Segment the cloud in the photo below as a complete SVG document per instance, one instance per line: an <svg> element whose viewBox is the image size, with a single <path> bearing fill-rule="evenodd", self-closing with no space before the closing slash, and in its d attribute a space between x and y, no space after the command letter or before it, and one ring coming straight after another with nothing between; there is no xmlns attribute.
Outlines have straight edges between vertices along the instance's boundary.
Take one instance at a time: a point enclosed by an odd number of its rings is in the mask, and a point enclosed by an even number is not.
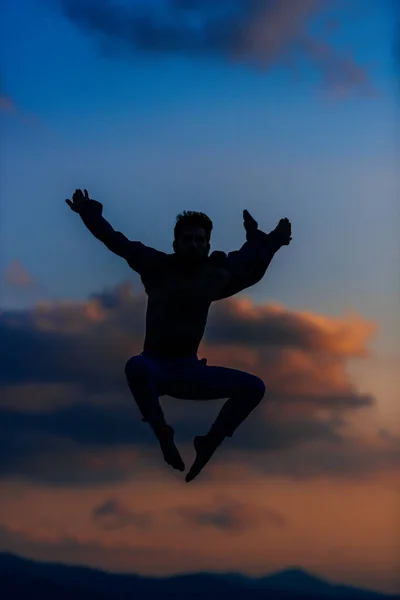
<svg viewBox="0 0 400 600"><path fill-rule="evenodd" d="M143 293L135 293L129 285L124 284L90 297L86 302L71 301L40 303L27 310L3 312L0 316L0 476L41 481L56 485L94 485L100 482L124 481L145 473L150 464L163 465L160 452L147 425L142 423L125 381L124 366L130 355L140 353L145 320L145 297ZM209 365L217 364L249 371L260 376L267 384L267 397L229 442L229 454L270 473L296 477L366 473L392 467L398 460L398 440L380 436L377 443L350 436L346 417L362 409L374 407L374 398L357 390L349 378L346 367L349 358L366 356L375 325L356 315L341 318L291 311L281 307L253 303L244 297L216 303L210 313L209 328L199 356L207 356ZM188 402L164 397L162 401L168 419L175 424L181 444L191 444L193 433L208 429L223 402Z"/></svg>
<svg viewBox="0 0 400 600"><path fill-rule="evenodd" d="M366 436L344 436L335 442L328 440L304 440L293 450L285 448L278 452L253 454L253 467L263 473L270 476L286 476L291 478L304 480L317 478L321 476L346 478L352 481L356 479L363 479L371 474L393 472L398 472L400 465L400 436L393 436L389 441ZM237 457L237 464L241 464L240 457ZM213 477L219 477L216 469ZM221 472L220 466L217 470ZM243 463L247 463L244 458Z"/></svg>
<svg viewBox="0 0 400 600"><path fill-rule="evenodd" d="M145 308L144 297L137 299L131 296L128 286L120 286L112 296L113 307L111 303L111 294L107 292L86 302L41 302L29 311L5 311L0 318L0 348L4 348L4 362L0 367L0 384L29 383L61 383L70 384L77 383L85 389L98 390L115 389L124 384L124 362L135 349L132 340L133 336L142 334L143 326L138 309L139 304ZM132 320L128 318L127 305L133 311ZM40 360L32 361L32 356L41 356Z"/></svg>
<svg viewBox="0 0 400 600"><path fill-rule="evenodd" d="M22 418L19 428L13 428L7 432L5 428L9 420L1 423L0 430L2 439L0 446L0 477L9 480L19 480L51 485L57 487L92 487L104 482L109 483L123 482L132 478L139 479L140 475L132 472L132 465L136 464L138 469L145 470L145 463L142 459L144 447L140 453L140 437L135 447L133 437L130 446L126 447L122 444L117 448L103 444L82 445L67 438L58 437L55 432L51 435L40 435L41 427L38 431ZM75 429L81 428L82 424L75 422Z"/></svg>
<svg viewBox="0 0 400 600"><path fill-rule="evenodd" d="M3 274L3 278L6 285L13 287L20 288L29 288L34 287L36 283L32 276L22 264L17 260L13 260L8 266L5 270ZM0 100L0 107L1 105L1 98Z"/></svg>
<svg viewBox="0 0 400 600"><path fill-rule="evenodd" d="M282 528L287 526L287 520L280 512L252 503L247 503L224 494L216 495L210 502L187 504L155 511L137 511L132 509L114 498L109 498L92 509L92 520L101 527L108 530L114 530L132 528L139 530L158 530L165 527L170 528L176 526L208 528L224 532L239 533L256 528L265 522L275 527Z"/></svg>
<svg viewBox="0 0 400 600"><path fill-rule="evenodd" d="M208 505L195 506L182 506L175 509L176 513L182 518L187 525L192 526L209 527L225 532L240 533L246 530L256 528L264 522L267 522L277 527L282 528L287 526L287 521L281 513L264 507L246 503L229 497L224 494L215 498L213 502Z"/></svg>
<svg viewBox="0 0 400 600"><path fill-rule="evenodd" d="M141 350L141 338L144 332L145 294L135 294L127 283L93 296L87 301L40 302L28 311L5 311L0 318L0 338L8 350L0 367L0 382L4 384L46 382L78 383L93 389L116 386L124 380L124 365L129 356ZM286 377L288 364L296 380L294 388L299 393L299 374L305 371L310 383L308 387L303 386L300 392L311 393L310 386L318 384L317 373L312 372L314 367L320 371L320 382L315 391L321 395L330 391L343 394L351 402L351 388L342 367L347 358L365 356L369 353L366 345L376 330L376 325L357 316L338 319L304 313L298 313L274 306L256 305L248 299L235 300L215 304L211 311L205 341L212 354L215 348L241 349L240 356L244 347L253 353L261 351L272 367L264 365L269 387L283 367ZM31 359L32 355L42 357L33 363Z"/></svg>
<svg viewBox="0 0 400 600"><path fill-rule="evenodd" d="M153 517L150 513L138 512L133 511L114 499L109 499L104 502L93 509L92 513L92 517L95 522L99 524L105 529L121 529L132 526L138 529L148 529L153 522Z"/></svg>
<svg viewBox="0 0 400 600"><path fill-rule="evenodd" d="M255 305L247 296L230 303L216 303L214 312L215 318L211 321L206 333L214 342L248 345L255 347L266 346L277 348L288 348L309 353L317 353L328 356L344 356L362 357L367 355L366 341L375 333L376 325L363 319L357 315L350 315L344 318L334 318L307 312L292 312L279 305Z"/></svg>
<svg viewBox="0 0 400 600"><path fill-rule="evenodd" d="M179 53L195 56L219 56L229 61L245 64L264 69L276 66L283 66L299 73L304 60L319 70L326 85L335 90L360 89L368 93L373 91L366 70L351 57L344 56L328 41L329 35L341 25L332 15L335 4L325 0L293 0L286 2L275 0L223 0L217 3L213 0L170 0L166 2L134 2L129 5L108 0L100 3L92 0L60 0L64 15L87 33L96 34L109 45L114 41L114 46L150 52Z"/></svg>

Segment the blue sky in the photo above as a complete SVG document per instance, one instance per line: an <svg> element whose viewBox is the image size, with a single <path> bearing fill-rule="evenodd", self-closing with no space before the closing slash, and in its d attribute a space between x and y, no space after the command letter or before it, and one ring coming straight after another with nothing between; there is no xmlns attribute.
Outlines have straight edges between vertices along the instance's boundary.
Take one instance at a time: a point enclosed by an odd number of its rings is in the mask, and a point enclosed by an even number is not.
<svg viewBox="0 0 400 600"><path fill-rule="evenodd" d="M19 3L5 2L2 8L3 87L21 113L0 115L4 135L1 173L3 192L2 268L16 258L55 296L82 297L105 284L112 284L125 277L137 277L90 238L62 201L77 187L85 187L105 204L105 214L115 226L133 238L170 252L175 213L184 209L205 210L214 221L213 249L233 250L243 243L241 212L246 206L267 230L284 214L293 221L294 245L277 256L266 280L250 292L258 301L269 297L288 305L336 314L349 307L381 320L389 339L396 292L395 271L398 260L395 203L395 75L393 57L393 6L392 2L351 3L347 16L339 2L336 14L342 26L332 37L338 49L347 49L366 72L378 95L369 97L354 86L346 99L336 99L320 86L317 69L305 61L298 80L278 64L265 71L225 62L219 56L193 59L184 55L146 54L125 49L115 56L103 50L99 36L85 34L64 16L58 4L27 0ZM2 295L2 306L13 306L18 300L16 291L6 289ZM22 118L30 115L37 120L31 123Z"/></svg>

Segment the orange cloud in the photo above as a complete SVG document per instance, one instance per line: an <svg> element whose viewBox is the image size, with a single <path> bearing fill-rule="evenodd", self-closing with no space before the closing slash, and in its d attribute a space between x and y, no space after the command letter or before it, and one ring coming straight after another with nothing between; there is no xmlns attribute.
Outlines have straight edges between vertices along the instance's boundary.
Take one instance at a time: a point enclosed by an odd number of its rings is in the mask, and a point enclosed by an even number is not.
<svg viewBox="0 0 400 600"><path fill-rule="evenodd" d="M350 314L345 317L338 318L302 311L290 311L279 305L256 305L249 297L243 297L239 299L231 299L223 303L217 303L212 309L212 313L216 318L211 321L207 332L211 331L212 337L219 342L224 342L225 338L235 343L242 343L252 346L271 346L287 348L298 348L305 351L330 355L360 357L366 356L368 352L367 344L378 329L376 323L368 321L356 314Z"/></svg>
<svg viewBox="0 0 400 600"><path fill-rule="evenodd" d="M70 301L41 303L26 311L4 312L0 319L0 337L7 346L0 372L2 391L0 418L4 431L3 454L8 456L6 463L0 460L0 473L61 485L72 483L94 485L102 481L122 481L130 477L132 463L136 463L136 474L146 464L159 465L160 454L147 426L142 423L125 381L124 365L129 356L141 351L145 312L145 296L125 284L94 295L85 302ZM286 477L319 477L328 472L335 477L351 474L363 476L395 466L397 441L392 440L369 451L369 440L357 438L351 418L358 410L374 408L374 396L358 391L347 371L348 358L367 356L368 344L377 326L356 315L337 318L306 312L290 311L281 306L256 304L245 298L217 303L212 309L206 336L198 356L207 356L208 363L247 370L260 376L266 382L267 394L261 406L240 428L230 442L231 452L264 472L281 474ZM185 402L163 397L162 402L168 419L179 428L182 444L191 445L193 433L208 430L222 402ZM216 464L226 459L221 451L216 458ZM212 476L211 466L204 478ZM305 460L298 463L303 452Z"/></svg>

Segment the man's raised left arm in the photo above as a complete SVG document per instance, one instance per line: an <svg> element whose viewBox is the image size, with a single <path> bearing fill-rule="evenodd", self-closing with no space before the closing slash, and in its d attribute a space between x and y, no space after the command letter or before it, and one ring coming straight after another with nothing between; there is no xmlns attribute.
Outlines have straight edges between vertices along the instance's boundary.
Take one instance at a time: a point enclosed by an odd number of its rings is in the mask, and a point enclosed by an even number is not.
<svg viewBox="0 0 400 600"><path fill-rule="evenodd" d="M243 290L252 286L259 282L263 277L275 254L282 246L289 245L292 239L291 232L291 222L286 218L281 219L275 229L267 234L258 228L258 224L248 211L244 209L243 213L244 225L246 232L246 241L240 250L231 252L227 255L227 267L230 274L229 281L215 300L227 298L236 294Z"/></svg>

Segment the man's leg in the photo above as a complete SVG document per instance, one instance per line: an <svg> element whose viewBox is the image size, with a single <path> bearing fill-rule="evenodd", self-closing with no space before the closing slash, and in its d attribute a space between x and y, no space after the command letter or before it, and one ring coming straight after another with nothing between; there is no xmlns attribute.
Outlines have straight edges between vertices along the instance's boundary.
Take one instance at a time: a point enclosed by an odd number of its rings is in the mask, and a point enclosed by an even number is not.
<svg viewBox="0 0 400 600"><path fill-rule="evenodd" d="M208 366L198 361L196 365L180 369L179 376L174 381L166 382L165 393L172 397L197 400L204 400L229 398L223 406L208 433L203 436L197 436L194 441L196 453L196 458L186 478L187 483L195 478L212 456L225 437L231 437L239 426L259 404L265 395L265 384L259 377L239 370L222 367Z"/></svg>
<svg viewBox="0 0 400 600"><path fill-rule="evenodd" d="M159 400L159 392L157 386L157 377L155 366L150 363L148 357L141 355L130 357L125 366L125 373L129 387L141 413L144 421L149 423L160 444L165 462L177 470L184 471L185 466L177 448L174 442L174 431L166 422Z"/></svg>

